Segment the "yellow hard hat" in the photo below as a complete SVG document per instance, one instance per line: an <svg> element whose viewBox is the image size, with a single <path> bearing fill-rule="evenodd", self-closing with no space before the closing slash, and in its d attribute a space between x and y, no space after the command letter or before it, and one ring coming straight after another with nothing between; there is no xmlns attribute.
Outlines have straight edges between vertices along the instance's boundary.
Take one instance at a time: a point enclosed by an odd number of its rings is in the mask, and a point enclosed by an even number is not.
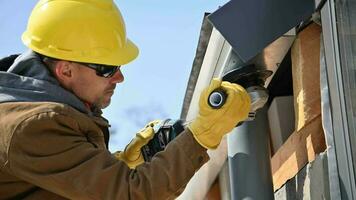
<svg viewBox="0 0 356 200"><path fill-rule="evenodd" d="M126 31L124 22L120 12L113 0L40 0L35 7L32 12L28 22L27 29L22 36L22 40L24 44L34 51L49 57L72 61L109 65L122 65L127 63L136 58L138 54L138 47L126 37Z"/></svg>

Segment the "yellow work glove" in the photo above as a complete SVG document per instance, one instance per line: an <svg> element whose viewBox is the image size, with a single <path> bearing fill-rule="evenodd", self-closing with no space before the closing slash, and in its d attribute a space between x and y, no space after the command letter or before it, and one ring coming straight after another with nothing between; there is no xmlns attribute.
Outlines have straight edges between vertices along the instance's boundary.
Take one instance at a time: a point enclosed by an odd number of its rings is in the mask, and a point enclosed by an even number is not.
<svg viewBox="0 0 356 200"><path fill-rule="evenodd" d="M224 135L228 133L240 122L246 119L250 110L251 103L249 95L243 87L239 85L217 79L213 79L211 83L201 94L199 102L199 111L198 115L195 120L190 123L188 127L199 144L208 149L215 149L219 145L221 140ZM212 92L218 88L224 90L227 96L225 104L221 108L215 109L211 107L208 103L209 96Z"/></svg>
<svg viewBox="0 0 356 200"><path fill-rule="evenodd" d="M141 153L141 148L149 142L154 136L154 131L153 127L154 125L159 123L161 121L157 120L156 120L149 123L142 129L141 129L125 148L125 150L114 154L116 158L125 162L131 169L135 169L136 167L137 166L145 162Z"/></svg>

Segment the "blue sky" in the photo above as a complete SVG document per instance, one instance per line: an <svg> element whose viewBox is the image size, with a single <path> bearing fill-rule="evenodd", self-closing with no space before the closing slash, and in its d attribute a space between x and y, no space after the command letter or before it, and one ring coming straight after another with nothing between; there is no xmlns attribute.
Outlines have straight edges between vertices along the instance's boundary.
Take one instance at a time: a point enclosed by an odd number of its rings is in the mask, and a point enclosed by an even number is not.
<svg viewBox="0 0 356 200"><path fill-rule="evenodd" d="M122 67L125 78L124 82L117 87L110 106L104 110L104 115L111 123L115 133L111 137L110 150L123 149L137 131L152 119L179 118L187 84L197 45L204 12L213 12L229 0L196 0L192 1L142 0L117 0L116 2L122 13L125 20L128 37L139 46L140 53L137 59L131 63ZM25 51L26 47L21 42L21 34L25 30L28 17L37 0L0 0L0 57Z"/></svg>

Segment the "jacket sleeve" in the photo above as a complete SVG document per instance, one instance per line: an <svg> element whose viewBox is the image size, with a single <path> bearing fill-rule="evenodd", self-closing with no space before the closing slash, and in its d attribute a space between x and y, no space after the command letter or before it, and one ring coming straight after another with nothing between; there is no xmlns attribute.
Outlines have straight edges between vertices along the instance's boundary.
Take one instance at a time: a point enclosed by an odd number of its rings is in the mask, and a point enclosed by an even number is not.
<svg viewBox="0 0 356 200"><path fill-rule="evenodd" d="M150 163L144 163L132 171L122 161L118 161L109 151L96 145L88 140L87 133L81 132L78 122L69 116L52 112L47 112L30 117L21 123L14 132L8 152L9 168L14 175L28 182L64 197L71 199L162 199L170 198L182 190L193 175L208 159L207 151L195 141L191 133L187 130L168 145L165 151L158 153Z"/></svg>

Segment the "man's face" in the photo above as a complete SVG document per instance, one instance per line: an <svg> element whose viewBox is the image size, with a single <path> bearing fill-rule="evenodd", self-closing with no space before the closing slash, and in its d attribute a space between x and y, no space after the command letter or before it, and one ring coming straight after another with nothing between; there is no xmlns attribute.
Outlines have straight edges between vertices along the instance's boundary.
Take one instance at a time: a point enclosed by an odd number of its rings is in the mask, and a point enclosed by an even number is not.
<svg viewBox="0 0 356 200"><path fill-rule="evenodd" d="M117 83L123 83L124 77L120 69L111 77L106 78L101 76L97 75L95 70L82 65L82 64L71 62L73 66L73 81L71 85L71 89L74 94L82 100L95 106L102 109L109 105Z"/></svg>

